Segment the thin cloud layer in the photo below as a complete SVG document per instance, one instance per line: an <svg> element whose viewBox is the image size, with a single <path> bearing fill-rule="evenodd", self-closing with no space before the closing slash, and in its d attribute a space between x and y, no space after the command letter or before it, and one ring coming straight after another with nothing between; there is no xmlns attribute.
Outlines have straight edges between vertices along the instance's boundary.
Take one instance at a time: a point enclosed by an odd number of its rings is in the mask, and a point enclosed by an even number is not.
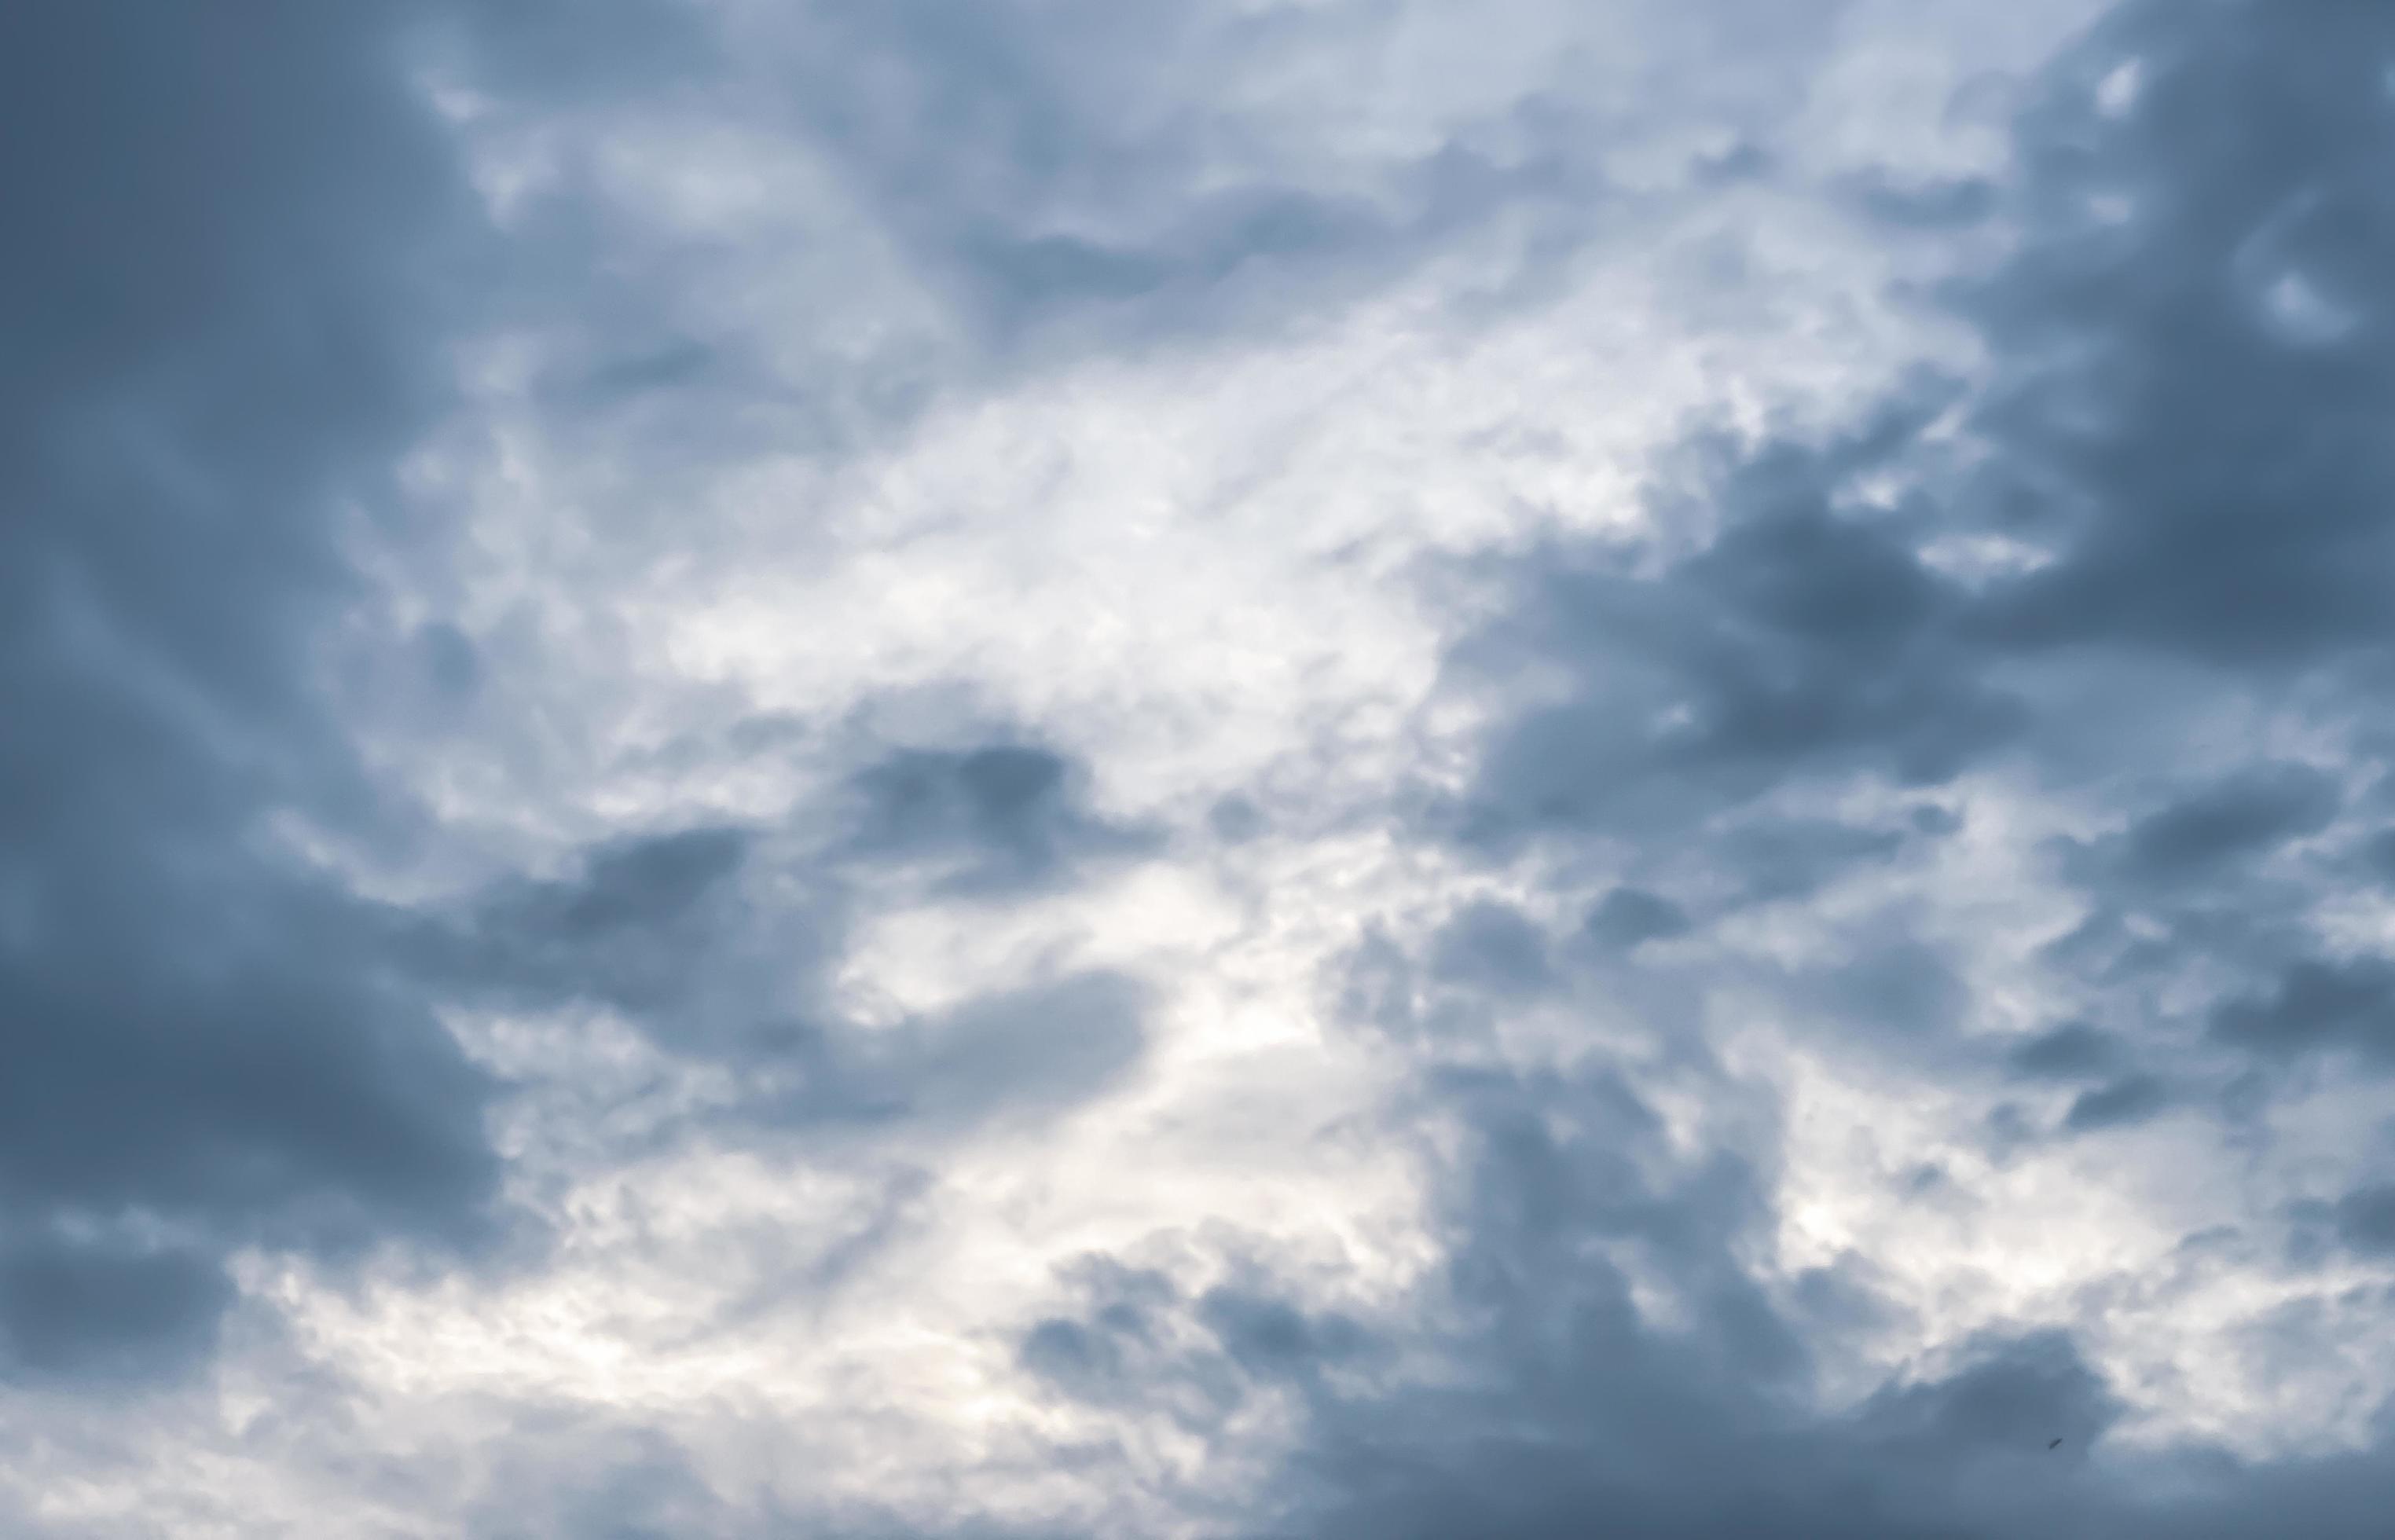
<svg viewBox="0 0 2395 1540"><path fill-rule="evenodd" d="M27 1534L1476 1536L2362 1534L2383 1528L2395 1358L2395 1133L2377 1105L2395 1046L2395 782L2385 771L2395 484L2385 439L2395 22L2362 4L1553 5L749 6L267 7L227 18L97 8L0 21L7 333L0 432L0 1522Z"/></svg>

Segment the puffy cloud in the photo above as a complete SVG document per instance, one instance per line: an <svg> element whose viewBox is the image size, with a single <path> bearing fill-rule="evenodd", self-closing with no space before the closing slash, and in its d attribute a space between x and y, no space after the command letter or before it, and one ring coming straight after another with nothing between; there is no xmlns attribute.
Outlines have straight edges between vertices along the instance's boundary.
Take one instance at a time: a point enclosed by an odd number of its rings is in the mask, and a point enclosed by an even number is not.
<svg viewBox="0 0 2395 1540"><path fill-rule="evenodd" d="M95 9L0 21L9 335L0 413L0 1436L31 1453L0 1488L0 1520L28 1533L1565 1535L2374 1533L2386 1505L2388 924L2384 303L2395 23L2361 6L1678 5L748 5L253 9L233 20Z"/></svg>

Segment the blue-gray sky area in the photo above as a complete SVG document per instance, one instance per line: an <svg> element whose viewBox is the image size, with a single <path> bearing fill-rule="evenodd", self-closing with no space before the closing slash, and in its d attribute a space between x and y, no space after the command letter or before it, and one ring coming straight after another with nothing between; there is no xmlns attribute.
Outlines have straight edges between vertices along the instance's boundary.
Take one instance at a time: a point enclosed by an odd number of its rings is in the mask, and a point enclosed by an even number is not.
<svg viewBox="0 0 2395 1540"><path fill-rule="evenodd" d="M36 0L0 11L0 1533L30 1539L1442 1540L2384 1536L2395 1486L2395 7L2363 0L269 0L217 6Z"/></svg>

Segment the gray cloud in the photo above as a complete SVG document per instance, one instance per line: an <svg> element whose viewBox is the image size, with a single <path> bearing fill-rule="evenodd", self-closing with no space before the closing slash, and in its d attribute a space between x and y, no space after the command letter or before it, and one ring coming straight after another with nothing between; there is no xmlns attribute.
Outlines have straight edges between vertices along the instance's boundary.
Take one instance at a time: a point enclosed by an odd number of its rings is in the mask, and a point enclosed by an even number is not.
<svg viewBox="0 0 2395 1540"><path fill-rule="evenodd" d="M941 1131L962 1131L999 1117L1039 1119L1064 1110L1113 1082L1135 1064L1145 1044L1142 990L1121 975L1089 974L976 1000L945 1016L862 1031L800 1029L787 1038L783 1066L757 1065L768 1089L761 1113L784 1127L895 1123Z"/></svg>
<svg viewBox="0 0 2395 1540"><path fill-rule="evenodd" d="M232 1289L212 1256L188 1249L51 1242L20 1246L0 1261L0 1359L12 1374L73 1380L139 1378L188 1366L215 1347L218 1320L232 1302Z"/></svg>
<svg viewBox="0 0 2395 1540"><path fill-rule="evenodd" d="M2059 89L2024 126L2035 174L2027 190L2036 247L1973 296L1968 308L2007 353L2007 380L1991 414L2008 453L1996 466L2005 515L2059 551L2056 562L1998 590L1979 623L1991 638L2012 647L2091 643L2157 648L2224 668L2279 674L2385 644L2389 620L2374 585L2389 562L2387 449L2371 425L2389 387L2383 288L2373 277L2390 234L2388 194L2373 170L2390 130L2379 80L2388 20L2366 7L2230 7L2188 20L2161 7L2129 7L2111 20L2099 46L2150 65L2133 113L2095 122L2089 102ZM2133 201L2125 224L2104 227L2097 196L2117 188ZM2314 302L2340 321L2319 331L2291 322L2290 306Z"/></svg>
<svg viewBox="0 0 2395 1540"><path fill-rule="evenodd" d="M1494 839L1545 825L1624 829L1663 817L1678 823L1752 798L1790 775L1867 763L1910 784L1940 781L2018 728L2018 707L1975 679L1951 631L1964 601L1886 533L1836 523L1820 505L1823 466L1784 456L1741 474L1794 507L1766 507L1707 551L1655 579L1589 569L1562 553L1538 557L1521 606L1487 646L1567 663L1580 675L1575 699L1523 717L1492 743L1465 828ZM1724 493L1732 509L1747 493L1742 485Z"/></svg>
<svg viewBox="0 0 2395 1540"><path fill-rule="evenodd" d="M1203 337L1258 310L1279 313L1303 297L1346 299L1376 277L1394 276L1507 201L1587 202L1603 188L1562 142L1502 165L1455 141L1420 158L1370 167L1361 185L1341 185L1242 138L1193 83L1269 64L1317 29L1297 15L1237 21L1179 1L1130 13L1090 4L1036 17L1022 6L1005 5L961 24L950 11L918 4L817 6L783 41L796 75L787 87L798 117L841 160L914 258L940 281L987 342L1009 352L1058 329L1078 338L1117 328Z"/></svg>
<svg viewBox="0 0 2395 1540"><path fill-rule="evenodd" d="M1077 885L1158 847L1157 831L1105 820L1086 806L1087 768L1055 751L1002 741L971 749L880 750L774 826L706 825L602 842L576 854L559 877L504 879L439 916L395 915L419 975L439 989L536 1009L591 1002L621 1012L658 1046L690 1062L739 1066L753 1111L782 1126L977 1122L1008 1102L1047 1109L1100 1088L1139 1055L1139 987L1121 976L1087 973L984 998L939 1019L866 1029L831 1003L827 981L859 922L884 906L928 898L986 905Z"/></svg>
<svg viewBox="0 0 2395 1540"><path fill-rule="evenodd" d="M1900 832L1859 828L1829 820L1774 817L1735 826L1724 830L1717 844L1727 864L1741 875L1746 900L1766 903L1806 899L1857 867L1890 857L1903 846L1905 837Z"/></svg>
<svg viewBox="0 0 2395 1540"><path fill-rule="evenodd" d="M2016 127L2027 178L2010 196L2026 225L2018 253L1953 294L1991 351L1994 384L1964 399L1946 381L1915 380L1852 433L1810 444L1700 445L1689 486L1658 497L1665 516L1699 504L1720 535L1690 554L1596 545L1538 551L1508 568L1513 604L1451 657L1457 688L1504 688L1532 672L1569 680L1566 697L1515 714L1485 744L1476 783L1438 822L1492 856L1541 839L1630 841L1740 874L1751 900L1800 900L1904 849L1900 835L1790 813L1781 799L1827 788L1940 785L1965 772L2021 777L2047 790L2102 797L2221 703L2311 681L2314 721L2332 733L2366 721L2385 620L2357 588L2388 572L2388 470L2360 423L2388 366L2363 256L2388 230L2357 148L2391 131L2372 69L2379 22L2340 8L2306 32L2234 5L2192 19L2126 7L2034 99ZM2087 923L2048 958L2106 989L2158 980L2201 958L2224 976L2214 1036L2255 1047L2361 1038L2372 962L2315 962L2302 916L2319 883L2264 871L2265 857L2339 826L2342 778L2321 765L2260 756L2177 782L2116 835L2056 849L2090 898ZM1929 559L1938 540L1966 535L2024 539L2044 554L2028 571L1965 578ZM2347 323L2296 336L2253 290L2263 279L2334 285ZM2094 60L2135 59L2149 72L2133 112L2108 118L2084 90ZM1936 420L1961 421L1975 451L1960 463L1925 431ZM2250 119L2256 126L2231 147L2185 126ZM1911 488L1889 502L1860 496L1871 476ZM2100 194L2133 211L2109 226L2089 206Z"/></svg>
<svg viewBox="0 0 2395 1540"><path fill-rule="evenodd" d="M2100 1074L2117 1061L2123 1050L2115 1037L2082 1020L2058 1025L2017 1046L2007 1057L2016 1071L2033 1078L2071 1080Z"/></svg>
<svg viewBox="0 0 2395 1540"><path fill-rule="evenodd" d="M2118 859L2124 878L2145 883L2185 882L2241 857L2265 852L2285 841L2319 832L2335 818L2341 799L2334 780L2319 770L2300 765L2256 765L2140 817L2124 835Z"/></svg>
<svg viewBox="0 0 2395 1540"><path fill-rule="evenodd" d="M1612 889L1588 911L1583 928L1591 937L1614 948L1630 949L1648 941L1668 939L1687 933L1692 923L1684 910L1665 897L1644 889L1621 885Z"/></svg>
<svg viewBox="0 0 2395 1540"><path fill-rule="evenodd" d="M1835 195L1909 240L2008 224L2018 247L1942 298L1984 344L1991 382L1911 378L1848 433L1696 442L1653 494L1678 550L1564 540L1477 562L1507 602L1447 659L1454 689L1542 701L1500 712L1460 797L1401 827L1546 890L1367 933L1332 992L1412 1073L1389 1125L1429 1171L1436 1264L1406 1313L1326 1307L1242 1241L1206 1284L1096 1256L1013 1344L1021 1368L1073 1409L1220 1440L1265 1398L1294 1419L1287 1461L1255 1490L1166 1493L1239 1536L2010 1535L2376 1533L2394 1493L2384 1435L2361 1454L2243 1460L2208 1446L2134 1451L2083 1323L1991 1332L1828 1412L1828 1373L1900 1312L1859 1255L1767 1288L1753 1263L1777 1230L1779 1109L1760 1105L1735 1141L1691 1153L1633 1064L1577 1046L1534 1065L1501 1031L1521 1012L1634 1031L1708 1108L1753 1102L1704 1037L1708 982L1774 988L1804 1033L2009 1091L1984 1147L2120 1139L2166 1111L2262 1142L2261 1111L2322 1055L2387 1068L2395 969L2323 919L2335 881L2395 873L2372 793L2395 574L2387 291L2395 12L2323 3L2126 6L2048 75L2014 126L2021 179L1842 181ZM403 83L413 37L383 8L285 7L205 19L100 7L0 20L0 265L10 339L0 390L0 714L36 728L0 738L0 1378L100 1392L205 1366L235 1301L226 1261L239 1248L468 1247L491 1236L502 1163L483 1122L509 1094L440 1028L443 1005L607 1006L676 1069L732 1086L684 1128L740 1148L920 1160L796 1287L827 1288L916 1215L945 1140L1040 1130L1148 1065L1149 986L1045 956L1011 986L867 1024L831 988L861 923L903 900L989 916L1161 850L1158 830L1098 811L1087 763L1022 734L865 752L782 825L711 821L598 840L562 867L425 908L368 904L262 835L285 809L395 849L434 825L376 784L327 710L311 646L362 587L337 533L352 502L395 525L391 467L442 409L461 272L571 339L530 392L566 439L655 457L658 485L753 427L722 408L779 391L754 349L676 308L672 250L554 286L453 263L492 252L443 132ZM763 28L772 122L797 122L997 356L1209 338L1369 292L1509 218L1528 225L1521 287L1632 206L1603 155L1632 113L1554 91L1337 166L1241 138L1205 86L1343 20L1069 4L1054 14L832 3ZM516 1427L457 1500L470 1533L903 1533L925 1521L729 1497L674 1437L575 1412ZM1873 891L1993 829L1967 801L1980 786L2049 797L2099 832L2032 852L2086 916L2061 940L2013 948L2055 1027L1995 1047L1970 945ZM541 7L447 18L486 77L551 107L662 76L733 78L706 27L664 9ZM428 713L466 709L494 667L465 631L437 619L410 633L403 660ZM534 210L513 256L560 274L622 235L569 191ZM2395 1250L2395 1202L2366 1179L2301 1220L2363 1262ZM931 390L915 363L880 357L824 388L898 421ZM1709 189L1795 174L1742 137L1714 135L1683 169ZM1799 51L1788 7L1712 8L1699 40ZM1990 575L1944 563L1941 541L2002 535L2036 559ZM1247 851L1283 832L1270 806L1226 799L1210 828ZM2131 58L2144 72L2124 111L2095 103L2087 80ZM1965 1204L1952 1176L1913 1167L1914 1199ZM1779 927L1771 971L1720 936ZM2305 748L2246 733L2266 706ZM961 1510L939 1533L1012 1533Z"/></svg>
<svg viewBox="0 0 2395 1540"><path fill-rule="evenodd" d="M2088 1132L2133 1124L2156 1115L2170 1104L2167 1087L2155 1076L2132 1073L2082 1093L2074 1099L2065 1118L2064 1127L2073 1132Z"/></svg>
<svg viewBox="0 0 2395 1540"><path fill-rule="evenodd" d="M0 274L7 347L0 396L0 713L18 725L0 745L0 874L9 923L0 950L0 1033L11 1046L0 1090L0 1186L20 1226L5 1294L14 1368L184 1361L229 1297L218 1249L252 1241L350 1246L382 1232L462 1238L492 1190L496 1166L480 1126L489 1089L417 999L387 977L368 918L337 886L260 846L260 818L291 804L353 827L382 816L311 692L308 639L349 591L337 533L345 501L382 502L391 460L439 405L443 255L473 227L449 153L400 76L399 36L384 7L268 6L220 15L102 5L15 11L0 26L0 184L8 188ZM132 1231L156 1222L193 1236L190 1245L149 1250Z"/></svg>
<svg viewBox="0 0 2395 1540"><path fill-rule="evenodd" d="M2362 856L2366 870L2385 885L2395 886L2395 830L2387 830L2375 835L2363 847Z"/></svg>
<svg viewBox="0 0 2395 1540"><path fill-rule="evenodd" d="M2305 959L2294 962L2259 989L2218 1003L2210 1019L2211 1035L2266 1058L2283 1060L2315 1051L2350 1048L2375 1059L2395 1049L2395 970L2375 958L2339 962Z"/></svg>
<svg viewBox="0 0 2395 1540"><path fill-rule="evenodd" d="M770 959L757 955L756 923L736 882L757 839L753 830L719 825L614 841L586 853L574 875L550 880L506 882L446 924L426 926L409 917L428 975L466 989L534 1004L582 1000L611 1005L642 1020L664 1042L700 1047L756 1024L754 1019L721 1021L712 1006L760 1016L769 1012L776 980L807 980L837 936L803 911L787 910L774 918L777 942Z"/></svg>
<svg viewBox="0 0 2395 1540"><path fill-rule="evenodd" d="M1958 407L1978 451L1964 469L1921 434L1956 402L1946 385L1919 384L1850 437L1699 457L1698 493L1721 534L1693 555L1564 545L1500 563L1513 604L1449 660L1459 690L1562 679L1568 691L1499 723L1468 795L1435 824L1489 858L1577 851L1564 873L1695 859L1762 897L1802 897L1899 849L1899 837L1826 824L1788 805L1795 792L1939 786L1969 772L2101 804L2165 770L2176 790L2129 804L2124 832L2062 852L2095 913L2056 969L2147 948L2136 968L2086 969L2106 1010L2012 1049L2014 1076L2084 1083L2058 1132L2094 1135L2185 1105L2179 1085L2142 1068L2167 988L2203 1000L2206 1042L2276 1063L2335 1048L2380 1063L2391 998L2383 961L2321 954L2301 915L2324 896L2318 878L2264 882L2263 859L2340 824L2341 777L2258 752L2191 776L2171 762L2222 703L2299 689L2312 723L2333 735L2375 710L2395 529L2395 485L2376 430L2389 377L2381 272L2395 225L2379 174L2395 124L2382 83L2395 21L2366 7L2126 6L2061 66L2018 124L2027 239L1993 273L1955 291L1993 357L1996 384ZM1290 1474L1291 1533L1561 1535L1599 1524L1638 1533L2059 1534L2148 1532L2364 1533L2365 1460L2243 1464L2206 1451L2088 1463L2122 1405L2065 1332L1986 1341L1960 1365L1833 1417L1803 1409L1807 1373L1835 1336L1755 1294L1732 1255L1766 1204L1753 1165L1725 1153L1681 1187L1652 1188L1637 1160L1657 1122L1632 1092L1594 1072L1433 1082L1473 1135L1449 1194L1449 1355L1466 1389L1313 1401L1314 1431ZM1949 1037L1971 1016L1960 978L1896 921L1871 951L1822 962L1844 1026L1909 1023ZM1671 1334L1642 1321L1626 1278L1589 1251L1594 1239L1639 1239L1696 1323ZM1679 909L1636 887L1593 892L1590 929L1618 949L1683 930ZM1383 1024L1411 1009L1410 963L1387 939L1356 963L1349 1004ZM2028 571L1950 577L1925 552L1953 534L2003 534L2043 550ZM2107 117L2084 86L2132 57L2145 71L2132 109ZM2361 1188L2333 1215L2349 1246L2376 1247L2378 1193ZM1857 495L1866 473L1913 487L1890 504ZM1909 222L1979 215L1976 195L1949 210L1890 210ZM1491 994L1540 976L1527 959ZM2016 1108L2012 1139L2041 1139Z"/></svg>
<svg viewBox="0 0 2395 1540"><path fill-rule="evenodd" d="M1101 857L1136 854L1155 848L1153 832L1110 823L1083 806L1085 770L1053 751L1034 746L997 743L968 750L902 750L864 769L854 779L859 809L845 851L853 857L879 864L922 860L941 867L944 885L959 892L996 892L1046 885Z"/></svg>
<svg viewBox="0 0 2395 1540"><path fill-rule="evenodd" d="M1829 38L1777 7L1745 0L1698 9L1636 1L1610 19L1656 56L1639 68L1583 46L1566 49L1527 89L1478 102L1397 103L1406 132L1339 133L1336 117L1291 122L1247 107L1256 81L1336 79L1449 18L1339 7L1249 12L1192 0L1170 0L1130 11L1080 0L1060 7L1007 0L964 21L937 5L832 0L776 17L745 40L773 65L772 86L792 125L827 153L911 265L937 287L987 360L1017 365L1159 343L1207 346L1354 304L1501 232L1511 247L1471 297L1486 308L1548 292L1577 254L1622 223L1651 218L1688 187L1715 185L1745 163L1708 142L1664 146L1682 165L1668 191L1617 176L1608 158L1649 139L1662 100L1742 143L1766 135L1797 102L1761 86L1778 72L1742 74L1743 91L1663 79L1663 59L1792 62L1819 53Z"/></svg>
<svg viewBox="0 0 2395 1540"><path fill-rule="evenodd" d="M1507 994L1536 992L1550 981L1547 937L1528 918L1511 906L1486 900L1467 905L1453 914L1432 941L1431 972L1441 979Z"/></svg>
<svg viewBox="0 0 2395 1540"><path fill-rule="evenodd" d="M2334 1215L2337 1235L2349 1245L2362 1251L2376 1254L2395 1252L2395 1186L2381 1183L2357 1188L2337 1201Z"/></svg>
<svg viewBox="0 0 2395 1540"><path fill-rule="evenodd" d="M560 877L503 880L439 916L398 915L405 952L429 988L535 1012L595 1003L618 1013L680 1066L734 1070L737 1094L707 1118L681 1120L663 1136L755 1139L777 1136L913 1150L998 1125L1038 1125L1114 1085L1135 1069L1146 1050L1146 988L1118 971L1043 969L1036 980L972 998L950 1009L867 1024L836 1002L830 981L858 923L883 907L928 897L985 905L1086 881L1118 860L1154 848L1154 834L1104 821L1082 805L1083 769L1052 751L1003 744L967 750L910 750L883 753L774 827L704 826L605 842L580 852Z"/></svg>
<svg viewBox="0 0 2395 1540"><path fill-rule="evenodd" d="M1477 1080L1463 1089L1476 1142L1452 1194L1453 1246L1448 1277L1461 1383L1396 1399L1322 1389L1310 1404L1319 1430L1291 1479L1290 1516L1267 1533L1560 1536L1603 1522L1653 1534L2023 1533L2031 1522L2068 1523L2071 1474L2119 1409L2065 1334L2039 1334L1972 1343L1951 1370L1893 1385L1840 1418L1814 1418L1802 1409L1818 1333L1842 1313L1792 1319L1763 1298L1733 1258L1737 1235L1768 1212L1749 1167L1724 1156L1661 1188L1640 1178L1634 1157L1662 1136L1659 1118L1602 1071L1593 1077ZM1670 1281L1691 1320L1669 1331L1644 1320L1626 1276L1589 1249L1595 1238L1637 1241L1652 1274ZM2055 1465L2047 1441L2058 1437L2075 1451ZM1582 1132L1560 1136L1549 1130L1566 1117ZM1824 1284L1810 1294L1825 1302L1843 1291Z"/></svg>

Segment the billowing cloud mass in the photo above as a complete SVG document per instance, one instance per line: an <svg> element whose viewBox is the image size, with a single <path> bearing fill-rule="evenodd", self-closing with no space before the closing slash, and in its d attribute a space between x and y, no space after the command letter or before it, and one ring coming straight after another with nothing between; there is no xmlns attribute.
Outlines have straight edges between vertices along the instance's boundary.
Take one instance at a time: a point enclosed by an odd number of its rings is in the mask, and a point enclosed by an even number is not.
<svg viewBox="0 0 2395 1540"><path fill-rule="evenodd" d="M1409 0L110 4L0 11L0 1532L51 1537L1190 1536L1190 1540L2381 1535L2395 1504L2395 9L2360 0Z"/></svg>

